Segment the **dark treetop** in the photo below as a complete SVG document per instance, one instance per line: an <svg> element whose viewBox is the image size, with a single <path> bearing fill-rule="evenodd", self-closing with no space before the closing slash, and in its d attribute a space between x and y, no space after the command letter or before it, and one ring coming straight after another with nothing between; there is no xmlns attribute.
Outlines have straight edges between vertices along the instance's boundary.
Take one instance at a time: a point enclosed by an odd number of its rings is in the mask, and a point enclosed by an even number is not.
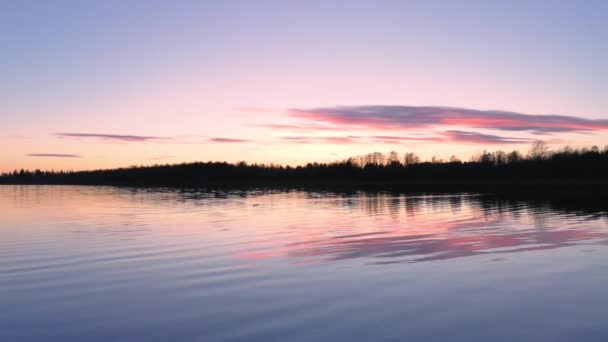
<svg viewBox="0 0 608 342"><path fill-rule="evenodd" d="M275 186L296 187L363 187L367 186L402 187L418 190L482 190L486 188L521 189L547 188L586 191L591 190L600 191L607 184L608 164L608 149L589 148L577 149L566 148L551 152L543 143L536 143L525 157L517 151L509 153L501 152L484 152L474 157L471 161L463 162L453 157L448 161L434 159L429 162L421 162L413 152L400 157L395 151L386 155L378 152L331 163L311 163L297 167L274 165L216 162L199 162L169 165L144 166L105 170L66 172L20 170L0 175L0 184L58 184L201 187L235 187L256 186L271 187Z"/></svg>

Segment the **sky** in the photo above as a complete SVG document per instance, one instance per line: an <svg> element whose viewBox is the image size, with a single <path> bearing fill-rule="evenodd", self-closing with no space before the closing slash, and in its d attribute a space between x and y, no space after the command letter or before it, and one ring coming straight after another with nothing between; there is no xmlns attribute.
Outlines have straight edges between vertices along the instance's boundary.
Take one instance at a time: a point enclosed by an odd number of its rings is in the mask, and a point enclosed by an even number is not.
<svg viewBox="0 0 608 342"><path fill-rule="evenodd" d="M457 156L464 160L483 150L527 151L532 141L543 140L552 147L608 144L608 1L326 1L229 1L158 1L152 0L54 1L0 0L0 172L23 168L76 170L195 161L245 161L297 165L312 161L331 161L376 151L415 152L424 158Z"/></svg>

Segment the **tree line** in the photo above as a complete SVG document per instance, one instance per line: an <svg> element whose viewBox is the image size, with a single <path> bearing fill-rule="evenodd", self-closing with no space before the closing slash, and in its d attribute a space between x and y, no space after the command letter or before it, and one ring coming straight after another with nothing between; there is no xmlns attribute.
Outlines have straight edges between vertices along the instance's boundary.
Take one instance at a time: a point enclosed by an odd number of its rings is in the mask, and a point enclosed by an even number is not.
<svg viewBox="0 0 608 342"><path fill-rule="evenodd" d="M0 183L9 184L69 184L155 186L259 185L283 184L288 185L327 184L357 184L372 183L395 184L405 183L446 184L462 182L469 184L481 183L556 182L584 181L589 182L603 182L608 172L608 147L601 149L597 147L577 148L566 147L552 151L544 142L535 142L527 153L496 151L492 152L484 151L463 162L453 155L447 161L434 157L424 162L417 154L410 152L401 155L394 151L385 154L376 152L328 163L315 162L296 167L271 164L259 164L216 162L200 162L166 165L143 166L105 170L68 172L18 170L0 175Z"/></svg>

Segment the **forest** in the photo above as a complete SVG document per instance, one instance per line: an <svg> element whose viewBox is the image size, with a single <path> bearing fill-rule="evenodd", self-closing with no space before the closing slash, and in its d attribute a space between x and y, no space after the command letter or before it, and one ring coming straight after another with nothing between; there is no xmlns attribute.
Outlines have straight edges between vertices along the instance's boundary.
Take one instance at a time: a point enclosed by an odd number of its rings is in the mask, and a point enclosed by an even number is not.
<svg viewBox="0 0 608 342"><path fill-rule="evenodd" d="M197 162L167 165L137 166L116 169L84 171L64 171L18 170L0 175L0 184L59 184L92 185L157 186L198 187L225 186L287 186L296 187L319 186L337 186L352 187L368 185L399 186L427 189L471 188L496 186L561 187L599 187L605 185L608 172L608 147L601 149L595 146L586 148L574 148L568 147L552 150L544 142L535 142L527 153L498 151L494 152L483 151L464 162L455 157L443 160L434 157L423 162L417 154L410 152L402 154L393 151L386 154L377 152L328 163L313 162L300 166L287 166L272 164L259 164L216 162Z"/></svg>

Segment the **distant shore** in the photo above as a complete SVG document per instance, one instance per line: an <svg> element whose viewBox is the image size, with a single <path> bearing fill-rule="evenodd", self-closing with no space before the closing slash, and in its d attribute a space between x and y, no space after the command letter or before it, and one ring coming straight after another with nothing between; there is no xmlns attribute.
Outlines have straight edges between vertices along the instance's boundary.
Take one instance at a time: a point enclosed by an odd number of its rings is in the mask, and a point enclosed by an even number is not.
<svg viewBox="0 0 608 342"><path fill-rule="evenodd" d="M295 189L322 189L348 191L372 189L377 190L411 192L460 192L525 193L530 196L540 193L558 196L579 196L608 197L608 148L600 149L596 147L577 149L567 148L551 152L547 151L542 144L537 144L526 157L515 151L510 153L485 151L472 161L463 162L458 160L421 162L417 156L407 152L402 160L392 151L388 156L378 152L331 163L311 163L301 166L294 166L218 162L198 162L178 164L145 166L113 169L69 172L33 170L18 170L0 175L0 184L90 185L103 185L137 187L201 188L246 189L256 188Z"/></svg>

